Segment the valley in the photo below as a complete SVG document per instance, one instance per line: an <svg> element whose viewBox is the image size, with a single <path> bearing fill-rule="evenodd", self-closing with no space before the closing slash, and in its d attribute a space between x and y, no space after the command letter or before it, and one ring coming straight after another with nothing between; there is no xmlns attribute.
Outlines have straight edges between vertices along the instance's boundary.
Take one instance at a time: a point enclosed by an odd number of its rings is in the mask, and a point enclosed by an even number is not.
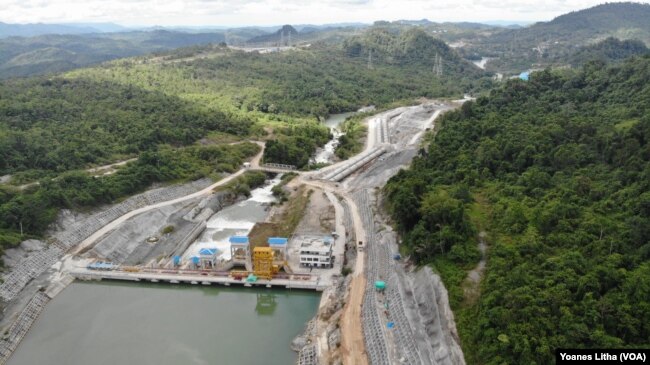
<svg viewBox="0 0 650 365"><path fill-rule="evenodd" d="M560 8L572 10L535 22L469 21L493 11L550 14L552 6L512 6L458 3L448 9L473 9L467 21L407 20L398 14L443 14L448 8L414 0L410 7L342 2L288 5L279 19L289 19L295 10L323 17L329 8L344 9L365 22L235 26L120 26L110 23L10 24L0 15L0 327L0 364L165 363L299 364L367 364L478 365L554 363L556 349L630 349L643 353L650 345L650 86L650 3L614 2L583 9L563 2ZM261 8L267 0L215 8L211 2L201 6L230 16ZM386 15L386 20L372 19L372 10Z"/></svg>

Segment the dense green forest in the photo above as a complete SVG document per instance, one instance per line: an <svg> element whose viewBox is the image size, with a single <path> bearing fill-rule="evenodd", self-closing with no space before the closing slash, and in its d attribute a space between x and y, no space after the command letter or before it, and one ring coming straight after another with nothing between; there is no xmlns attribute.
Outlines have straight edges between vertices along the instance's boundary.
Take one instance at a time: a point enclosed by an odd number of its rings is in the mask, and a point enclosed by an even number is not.
<svg viewBox="0 0 650 365"><path fill-rule="evenodd" d="M628 59L622 65L608 66L601 62L591 62L578 71L544 72L533 73L530 81L512 80L490 94L443 116L440 129L433 141L413 163L411 168L398 174L386 186L387 206L404 238L403 249L421 264L431 264L442 276L449 291L467 361L474 364L548 364L554 361L554 349L561 347L648 347L650 336L650 84L650 57ZM487 233L488 248L486 273L480 285L480 297L474 298L466 293L465 275L481 258L476 246L480 230Z"/></svg>
<svg viewBox="0 0 650 365"><path fill-rule="evenodd" d="M619 62L633 56L638 56L650 53L650 49L648 49L644 43L638 40L626 40L622 41L616 38L610 37L602 41L591 45L589 45L581 48L573 54L568 56L568 62L573 66L579 66L591 61L598 60L608 62Z"/></svg>
<svg viewBox="0 0 650 365"><path fill-rule="evenodd" d="M209 112L177 97L108 82L59 78L47 79L28 79L0 82L0 175L29 171L36 177L84 167L90 164L105 163L153 149L159 144L188 145L212 131L217 131L239 135L248 135L253 122L245 117L229 115L213 110Z"/></svg>

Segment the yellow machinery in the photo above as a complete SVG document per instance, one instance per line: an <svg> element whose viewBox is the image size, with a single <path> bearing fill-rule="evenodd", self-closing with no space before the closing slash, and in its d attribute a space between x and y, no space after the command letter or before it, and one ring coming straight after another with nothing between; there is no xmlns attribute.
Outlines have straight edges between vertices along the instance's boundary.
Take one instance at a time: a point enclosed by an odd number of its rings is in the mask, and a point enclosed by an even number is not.
<svg viewBox="0 0 650 365"><path fill-rule="evenodd" d="M255 247L253 251L253 274L261 279L271 280L273 275L279 271L279 267L273 264L274 257L274 253L272 248L268 247Z"/></svg>

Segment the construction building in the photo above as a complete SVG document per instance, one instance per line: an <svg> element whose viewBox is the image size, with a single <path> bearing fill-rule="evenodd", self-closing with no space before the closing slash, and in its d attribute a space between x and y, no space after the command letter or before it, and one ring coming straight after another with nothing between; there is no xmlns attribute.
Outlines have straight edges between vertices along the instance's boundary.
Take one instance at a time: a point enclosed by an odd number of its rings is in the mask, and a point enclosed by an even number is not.
<svg viewBox="0 0 650 365"><path fill-rule="evenodd" d="M253 265L254 269L253 274L257 277L262 279L271 280L274 274L278 273L279 267L273 264L274 258L274 252L272 248L268 247L255 247L253 251Z"/></svg>
<svg viewBox="0 0 650 365"><path fill-rule="evenodd" d="M323 268L331 268L333 265L333 237L329 236L304 236L301 241L299 250L300 260L300 266Z"/></svg>
<svg viewBox="0 0 650 365"><path fill-rule="evenodd" d="M204 269L212 269L216 267L217 263L217 258L219 254L218 249L214 248L204 248L199 251L200 266Z"/></svg>
<svg viewBox="0 0 650 365"><path fill-rule="evenodd" d="M230 245L231 259L233 263L241 265L245 265L247 261L250 257L250 243L248 237L244 236L233 236L229 238Z"/></svg>
<svg viewBox="0 0 650 365"><path fill-rule="evenodd" d="M267 242L274 252L274 262L283 264L288 260L287 253L287 247L288 239L280 237L269 237Z"/></svg>

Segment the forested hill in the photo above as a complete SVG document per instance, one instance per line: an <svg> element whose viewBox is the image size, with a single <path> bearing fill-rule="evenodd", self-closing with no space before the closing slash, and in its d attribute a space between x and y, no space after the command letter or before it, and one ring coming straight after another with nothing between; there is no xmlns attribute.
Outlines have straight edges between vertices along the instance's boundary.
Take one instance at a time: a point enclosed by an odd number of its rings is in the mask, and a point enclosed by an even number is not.
<svg viewBox="0 0 650 365"><path fill-rule="evenodd" d="M149 89L155 89L205 103L212 103L235 108L240 112L259 111L271 116L279 114L324 116L331 113L353 110L361 105L384 104L415 97L460 96L465 92L486 86L479 82L484 75L479 69L459 57L443 43L419 30L414 30L398 36L391 35L391 57L382 57L378 51L369 69L368 58L364 53L365 38L350 46L317 42L308 47L267 54L250 53L212 46L172 51L162 57L150 57L115 62L104 66L70 72L67 77L82 77L135 85ZM437 75L433 70L436 49L440 49L442 75ZM357 45L361 48L358 52L348 49Z"/></svg>
<svg viewBox="0 0 650 365"><path fill-rule="evenodd" d="M547 71L533 73L530 82L512 80L489 96L464 104L460 110L445 115L440 122L442 126L422 157L416 158L409 170L401 172L387 184L388 207L404 238L403 249L421 264L430 263L443 275L459 325L460 334L468 364L553 364L555 348L589 347L593 348L648 347L650 335L650 83L650 56L609 67L602 63L588 63L581 71L557 73ZM480 296L464 278L480 257L476 246L479 231L486 231L488 247L486 273L480 285Z"/></svg>
<svg viewBox="0 0 650 365"><path fill-rule="evenodd" d="M233 134L248 135L252 121L215 111L207 112L186 101L162 93L106 82L97 82L81 79L68 80L59 78L50 79L37 78L26 80L13 80L0 83L0 175L32 170L59 172L82 168L91 164L112 162L120 156L132 156L144 151L155 149L160 143L178 146L191 144L211 131L219 131Z"/></svg>
<svg viewBox="0 0 650 365"><path fill-rule="evenodd" d="M623 29L627 29L633 32L640 32L641 37L647 39L650 34L650 25L648 21L650 18L650 5L630 2L624 3L608 3L596 6L591 8L562 15L549 22L536 24L529 28L530 32L539 31L558 34L568 34L576 32L591 34L605 34L611 32L616 32Z"/></svg>
<svg viewBox="0 0 650 365"><path fill-rule="evenodd" d="M636 39L650 45L650 4L630 3L608 3L590 8L562 15L549 22L540 22L525 28L495 32L489 36L475 39L465 51L478 53L484 56L499 57L487 65L489 69L501 71L518 71L541 65L558 64L567 64L566 56L572 54L581 47L601 41L609 37L617 38L623 40Z"/></svg>
<svg viewBox="0 0 650 365"><path fill-rule="evenodd" d="M409 28L402 30L381 26L376 26L358 36L350 37L344 41L343 46L348 57L360 57L376 64L382 63L405 67L412 67L416 66L428 68L432 70L439 64L441 74L456 75L463 77L470 77L478 75L482 72L473 65L462 58L442 40L432 37L420 28Z"/></svg>
<svg viewBox="0 0 650 365"><path fill-rule="evenodd" d="M253 44L258 43L272 43L284 46L289 44L290 37L294 37L294 41L296 40L295 36L297 36L298 32L293 26L289 25L285 25L275 32L270 34L259 35L248 40L247 43ZM283 45L279 43L284 42Z"/></svg>
<svg viewBox="0 0 650 365"><path fill-rule="evenodd" d="M590 61L599 60L605 62L619 62L633 56L641 56L650 53L650 49L642 42L638 40L626 40L622 41L611 37L600 42L590 45L582 47L572 55L568 57L568 62L574 66L578 66Z"/></svg>

